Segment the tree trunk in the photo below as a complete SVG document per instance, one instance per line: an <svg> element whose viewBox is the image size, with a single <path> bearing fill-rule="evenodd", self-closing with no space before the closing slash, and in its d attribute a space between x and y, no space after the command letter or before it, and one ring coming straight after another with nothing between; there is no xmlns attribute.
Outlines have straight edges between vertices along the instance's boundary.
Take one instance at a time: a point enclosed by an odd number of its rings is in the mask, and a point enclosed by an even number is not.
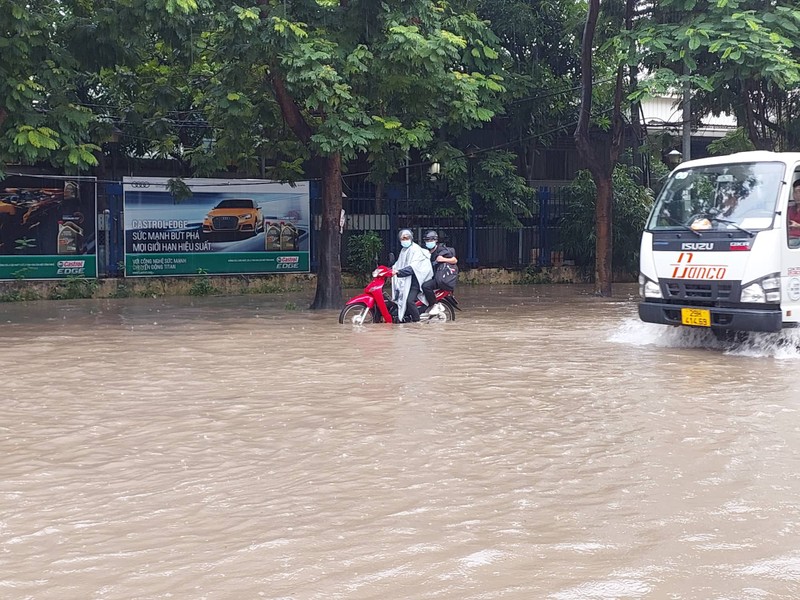
<svg viewBox="0 0 800 600"><path fill-rule="evenodd" d="M612 262L612 253L613 249L612 238L613 208L613 188L611 176L603 177L594 176L595 183L597 191L595 217L596 225L596 249L595 272L595 294L601 296L610 296L612 292L613 271Z"/></svg>
<svg viewBox="0 0 800 600"><path fill-rule="evenodd" d="M340 308L342 302L341 257L341 242L340 223L342 203L341 157L338 152L330 155L320 157L322 164L322 218L318 251L319 265L317 275L316 297L309 308L316 309ZM283 78L277 69L273 69L268 79L285 121L301 142L309 146L313 131L303 116L299 106L289 92Z"/></svg>
<svg viewBox="0 0 800 600"><path fill-rule="evenodd" d="M341 240L340 225L342 202L341 155L337 153L323 157L322 204L322 218L318 251L319 263L317 274L317 283L315 299L309 308L316 309L325 309L340 308L342 301L341 255Z"/></svg>
<svg viewBox="0 0 800 600"><path fill-rule="evenodd" d="M747 82L743 82L740 96L741 98L745 123L744 127L749 139L753 144L756 149L763 149L763 144L756 125L754 115L750 94L750 86Z"/></svg>
<svg viewBox="0 0 800 600"><path fill-rule="evenodd" d="M636 176L637 182L641 185L649 186L649 175L646 171L645 156L641 149L642 144L644 140L644 132L641 121L641 105L639 100L635 100L630 103L630 111L632 140L631 140L633 164L640 171ZM626 0L625 21L625 30L630 32L633 28L634 13L636 5L635 0ZM638 90L639 68L637 64L633 64L628 66L629 80L629 92L632 93Z"/></svg>
<svg viewBox="0 0 800 600"><path fill-rule="evenodd" d="M599 13L599 0L590 0L588 12L583 34L581 56L581 73L582 85L579 118L574 135L577 150L592 175L597 191L595 216L596 244L595 267L595 294L601 296L610 296L612 292L612 262L613 196L612 173L620 151L623 131L621 108L623 81L622 65L617 69L616 85L612 118L612 129L610 141L600 140L596 134L592 140L589 134L589 127L592 99L592 86L593 68L592 64L593 40Z"/></svg>

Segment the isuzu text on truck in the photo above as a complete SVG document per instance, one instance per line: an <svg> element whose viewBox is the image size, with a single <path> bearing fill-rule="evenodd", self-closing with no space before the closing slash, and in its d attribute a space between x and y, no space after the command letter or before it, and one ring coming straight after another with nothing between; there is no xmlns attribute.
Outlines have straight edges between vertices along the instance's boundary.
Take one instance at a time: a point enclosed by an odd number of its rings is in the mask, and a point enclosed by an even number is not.
<svg viewBox="0 0 800 600"><path fill-rule="evenodd" d="M719 338L747 331L770 332L797 326L800 319L800 223L789 218L794 209L793 184L800 179L800 153L745 152L732 155L688 161L682 164L671 173L656 201L642 236L639 283L640 296L639 317L646 322L711 329Z"/></svg>

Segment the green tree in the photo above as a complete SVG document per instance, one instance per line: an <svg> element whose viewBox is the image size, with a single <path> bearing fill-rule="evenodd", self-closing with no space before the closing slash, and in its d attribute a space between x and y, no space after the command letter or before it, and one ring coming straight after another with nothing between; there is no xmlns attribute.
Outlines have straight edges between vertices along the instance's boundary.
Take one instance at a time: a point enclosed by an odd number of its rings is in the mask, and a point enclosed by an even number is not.
<svg viewBox="0 0 800 600"><path fill-rule="evenodd" d="M188 13L199 11L202 0L159 0L118 2L114 0L30 0L26 1L4 0L0 12L0 73L0 165L17 162L28 164L47 162L70 173L97 167L102 154L101 145L110 140L116 126L128 129L129 151L143 155L159 146L177 146L170 136L171 125L147 129L145 125L157 123L164 106L175 108L178 87L170 86L165 77L176 48L186 48L196 22Z"/></svg>
<svg viewBox="0 0 800 600"><path fill-rule="evenodd" d="M535 164L543 149L549 147L558 135L572 132L577 115L575 100L580 71L580 30L585 12L585 4L564 0L480 0L477 4L478 14L490 22L492 30L498 37L508 64L505 84L509 92L503 114L495 118L491 128L494 135L501 133L506 136L506 142L519 156L521 172L528 181L534 179Z"/></svg>
<svg viewBox="0 0 800 600"><path fill-rule="evenodd" d="M342 165L362 151L378 156L395 148L404 153L413 148L426 148L439 128L470 128L489 121L501 108L499 97L504 91L500 74L501 65L494 38L486 24L468 12L459 12L457 3L429 0L362 2L339 0L307 0L288 3L276 0L260 0L255 7L220 8L216 14L216 27L208 39L208 63L214 65L203 100L212 124L226 123L214 143L225 146L229 154L250 152L254 145L244 136L228 137L227 115L233 114L250 128L250 137L260 137L259 126L272 133L263 140L277 141L293 151L298 142L311 162L317 166L322 180L322 217L318 282L312 308L333 308L341 303L341 239L339 223L342 200ZM284 136L274 135L282 127Z"/></svg>
<svg viewBox="0 0 800 600"><path fill-rule="evenodd" d="M754 146L763 149L791 148L800 142L800 129L792 123L797 106L796 89L800 81L800 55L795 41L800 31L800 14L795 1L777 0L766 5L755 0L660 0L652 4L646 16L631 33L631 52L644 50L645 62L652 76L638 93L661 92L686 86L692 90L692 114L695 122L708 112L734 114Z"/></svg>
<svg viewBox="0 0 800 600"><path fill-rule="evenodd" d="M756 150L750 139L747 137L743 128L737 128L737 129L714 141L708 145L708 150L710 154L723 155L738 152Z"/></svg>
<svg viewBox="0 0 800 600"><path fill-rule="evenodd" d="M522 227L519 217L529 217L535 204L535 192L518 173L516 162L516 155L508 151L492 150L466 155L457 149L441 147L437 156L444 165L442 177L447 183L447 191L458 206L456 213L466 216L473 210L482 216L487 224L513 229Z"/></svg>
<svg viewBox="0 0 800 600"><path fill-rule="evenodd" d="M623 128L622 109L623 87L623 65L621 57L617 60L615 83L609 128L605 132L597 127L591 128L594 85L593 81L594 71L595 36L600 15L600 0L590 0L582 39L581 52L581 95L578 122L573 135L578 152L592 176L596 187L595 216L595 294L608 297L612 292L613 266L613 182L612 175L622 147ZM626 13L633 10L633 0L626 0ZM608 0L606 4L614 5Z"/></svg>
<svg viewBox="0 0 800 600"><path fill-rule="evenodd" d="M41 0L4 0L0 14L0 116L0 177L5 164L19 162L27 165L45 161L73 173L97 163L93 153L98 147L90 142L92 112L80 104L77 85L80 64L69 48L68 26L72 17L72 3Z"/></svg>
<svg viewBox="0 0 800 600"><path fill-rule="evenodd" d="M637 274L641 234L653 202L652 192L647 188L636 183L636 169L623 165L618 165L613 172L614 211L613 216L613 262L615 271L630 274ZM563 190L566 203L566 209L560 223L560 237L559 248L583 267L595 264L596 239L593 209L597 192L595 184L589 171L580 171L572 183Z"/></svg>

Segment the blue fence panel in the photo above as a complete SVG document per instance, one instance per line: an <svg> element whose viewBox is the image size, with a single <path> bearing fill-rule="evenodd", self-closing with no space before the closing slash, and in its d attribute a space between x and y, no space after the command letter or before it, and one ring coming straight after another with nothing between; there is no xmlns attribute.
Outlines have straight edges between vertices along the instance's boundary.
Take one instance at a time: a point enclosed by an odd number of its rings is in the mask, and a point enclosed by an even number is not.
<svg viewBox="0 0 800 600"><path fill-rule="evenodd" d="M468 267L490 267L521 268L529 265L550 266L558 242L559 226L566 204L558 188L540 187L537 191L538 208L533 216L521 218L522 229L513 230L487 225L481 215L473 213L466 217L436 214L440 201L435 198L425 199L406 195L412 192L401 185L386 186L381 200L376 200L375 187L370 184L347 187L343 205L346 216L346 224L342 241L342 264L346 269L348 265L347 247L349 238L371 230L379 234L384 244L382 261L387 260L390 252L396 255L400 248L396 234L400 229L410 228L418 242L429 229L436 230L445 244L454 248L458 257ZM320 216L321 204L318 186L312 186L312 214ZM317 264L316 249L312 235L312 268Z"/></svg>
<svg viewBox="0 0 800 600"><path fill-rule="evenodd" d="M99 247L98 258L98 267L101 275L107 277L119 277L124 275L124 251L123 196L122 184L118 182L104 184L99 191L101 206L105 206L98 218L99 227L98 236Z"/></svg>

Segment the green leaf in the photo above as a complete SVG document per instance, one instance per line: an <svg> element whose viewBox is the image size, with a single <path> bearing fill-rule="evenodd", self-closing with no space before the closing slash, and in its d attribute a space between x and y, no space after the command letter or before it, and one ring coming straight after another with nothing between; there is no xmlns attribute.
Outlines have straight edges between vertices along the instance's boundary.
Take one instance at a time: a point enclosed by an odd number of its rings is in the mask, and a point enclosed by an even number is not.
<svg viewBox="0 0 800 600"><path fill-rule="evenodd" d="M374 116L373 119L379 123L381 123L385 129L390 130L397 129L401 127L402 123L398 119L394 118L385 118Z"/></svg>
<svg viewBox="0 0 800 600"><path fill-rule="evenodd" d="M449 31L442 30L440 34L443 40L449 44L455 47L462 49L466 48L467 44L467 40L463 37L455 34Z"/></svg>
<svg viewBox="0 0 800 600"><path fill-rule="evenodd" d="M34 129L32 128L28 129L27 135L29 144L36 148L44 148L48 150L55 150L59 148L59 143L53 138L57 137L56 131L43 127Z"/></svg>
<svg viewBox="0 0 800 600"><path fill-rule="evenodd" d="M187 14L193 11L196 11L198 7L196 0L167 0L165 8L168 14L173 14L177 11Z"/></svg>
<svg viewBox="0 0 800 600"><path fill-rule="evenodd" d="M490 121L494 116L494 112L488 109L480 107L476 109L476 116L479 121L485 121L483 122Z"/></svg>

